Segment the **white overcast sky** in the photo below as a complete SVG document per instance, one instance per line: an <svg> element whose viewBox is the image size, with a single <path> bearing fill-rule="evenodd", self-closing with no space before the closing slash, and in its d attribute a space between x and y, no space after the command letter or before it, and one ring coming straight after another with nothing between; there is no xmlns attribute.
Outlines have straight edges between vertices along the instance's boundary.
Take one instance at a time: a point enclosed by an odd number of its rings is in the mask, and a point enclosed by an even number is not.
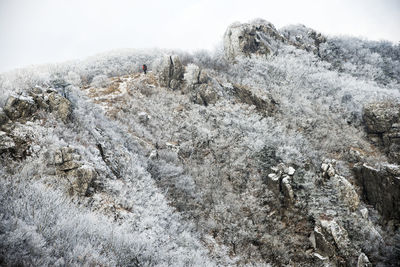
<svg viewBox="0 0 400 267"><path fill-rule="evenodd" d="M326 34L333 35L343 34L378 40L385 39L396 43L400 42L400 0L251 0L145 0L141 1L131 0L0 0L0 72L28 65L63 61L86 57L97 53L120 48L177 48L190 51L198 49L213 49L221 40L227 26L235 21L246 22L255 18L262 18L271 22L278 28L290 24L300 23Z"/></svg>

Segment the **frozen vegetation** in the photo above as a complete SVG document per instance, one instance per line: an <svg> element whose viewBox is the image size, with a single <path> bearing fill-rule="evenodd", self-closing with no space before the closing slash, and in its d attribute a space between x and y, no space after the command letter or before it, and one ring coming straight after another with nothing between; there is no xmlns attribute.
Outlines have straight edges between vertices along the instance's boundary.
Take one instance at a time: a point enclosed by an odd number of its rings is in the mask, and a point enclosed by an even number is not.
<svg viewBox="0 0 400 267"><path fill-rule="evenodd" d="M153 50L126 50L109 52L80 61L18 69L0 76L0 265L11 266L361 266L397 266L400 261L400 168L400 46L389 43L363 40L351 37L327 37L302 25L289 26L279 30L266 21L256 20L250 23L234 24L228 28L220 48L213 52L202 51L192 54L179 51ZM148 64L150 72L146 75L140 72L141 64Z"/></svg>

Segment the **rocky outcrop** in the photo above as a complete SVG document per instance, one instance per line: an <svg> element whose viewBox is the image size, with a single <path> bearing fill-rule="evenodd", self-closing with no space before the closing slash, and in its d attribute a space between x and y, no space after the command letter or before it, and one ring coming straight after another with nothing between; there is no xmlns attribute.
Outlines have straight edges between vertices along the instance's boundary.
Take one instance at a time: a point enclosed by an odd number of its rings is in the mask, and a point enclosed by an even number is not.
<svg viewBox="0 0 400 267"><path fill-rule="evenodd" d="M50 109L50 111L55 113L57 117L61 119L62 121L67 122L71 116L72 110L71 102L69 100L55 92L53 92L48 95L48 102Z"/></svg>
<svg viewBox="0 0 400 267"><path fill-rule="evenodd" d="M71 115L72 111L72 105L70 101L53 90L52 89L44 90L40 88L36 88L29 92L30 96L11 96L8 98L4 107L4 114L0 109L0 126L8 122L8 118L12 120L25 119L30 117L39 109L47 111L53 113L64 122L68 121Z"/></svg>
<svg viewBox="0 0 400 267"><path fill-rule="evenodd" d="M339 266L354 266L357 260L358 252L354 247L345 228L344 228L334 219L326 217L322 218L319 218L317 222L313 231L310 236L310 240L312 244L318 255L321 255L320 259L325 260L329 258Z"/></svg>
<svg viewBox="0 0 400 267"><path fill-rule="evenodd" d="M360 199L353 185L344 177L338 174L335 168L336 166L336 160L325 159L321 166L322 178L326 179L330 179L332 183L335 187L339 196L351 211L355 211L359 207Z"/></svg>
<svg viewBox="0 0 400 267"><path fill-rule="evenodd" d="M76 149L71 147L62 147L54 152L53 157L53 163L57 170L55 174L60 176L67 181L67 183L69 186L69 193L81 196L84 196L89 193L90 186L96 178L97 174L94 168L88 165L81 161L81 157Z"/></svg>
<svg viewBox="0 0 400 267"><path fill-rule="evenodd" d="M25 129L23 124L13 125L9 123L4 125L0 131L0 155L4 154L9 156L13 159L23 159L31 153L29 150L32 142L31 137L30 130Z"/></svg>
<svg viewBox="0 0 400 267"><path fill-rule="evenodd" d="M54 162L59 170L65 172L79 168L82 164L80 163L81 157L77 152L77 150L73 148L69 147L62 147L62 148L56 151L54 155Z"/></svg>
<svg viewBox="0 0 400 267"><path fill-rule="evenodd" d="M37 106L33 98L25 96L10 96L7 100L4 109L5 114L11 119L14 120L21 118L25 118L30 116L37 110Z"/></svg>
<svg viewBox="0 0 400 267"><path fill-rule="evenodd" d="M69 120L72 110L72 106L70 101L60 95L55 91L50 89L46 90L37 87L28 92L29 95L9 96L3 109L0 109L0 154L6 153L10 152L11 157L20 159L24 158L30 154L29 149L32 141L29 134L23 134L25 122L29 120L33 121L37 118L37 114L35 114L38 110L42 110L53 113L58 118L65 122ZM14 124L15 120L23 124Z"/></svg>
<svg viewBox="0 0 400 267"><path fill-rule="evenodd" d="M292 181L292 178L295 173L295 169L293 167L284 165L285 164L281 163L276 166L271 168L272 172L267 176L267 185L270 190L278 197L283 196L283 202L288 206L292 206L295 202L295 195L291 185Z"/></svg>
<svg viewBox="0 0 400 267"><path fill-rule="evenodd" d="M173 55L171 56L165 56L161 64L161 69L159 75L159 81L161 86L167 87L173 89L177 89L180 87L183 80L184 72L184 67L181 62L178 56L177 55Z"/></svg>
<svg viewBox="0 0 400 267"><path fill-rule="evenodd" d="M193 92L191 98L194 103L206 106L216 103L219 97L215 89L210 86L206 84L202 84L198 86L197 86Z"/></svg>
<svg viewBox="0 0 400 267"><path fill-rule="evenodd" d="M210 83L209 85L210 79L206 71L197 66L193 64L189 64L186 69L184 77L186 82L186 87L185 91L190 95L192 102L197 104L207 106L207 105L216 103L219 97L217 92Z"/></svg>
<svg viewBox="0 0 400 267"><path fill-rule="evenodd" d="M354 186L344 177L339 175L335 175L332 179L334 180L334 183L338 190L339 194L339 195L347 205L351 211L356 211L359 206L360 202L359 196L355 190Z"/></svg>
<svg viewBox="0 0 400 267"><path fill-rule="evenodd" d="M368 133L382 134L390 130L391 126L399 120L400 106L397 104L390 102L379 102L377 103L373 103L369 104L364 107L364 114L363 118L367 128Z"/></svg>
<svg viewBox="0 0 400 267"><path fill-rule="evenodd" d="M92 166L84 165L76 169L67 175L67 179L68 179L71 185L70 191L75 194L82 196L92 193L91 190L91 186L97 176L97 174L95 170Z"/></svg>
<svg viewBox="0 0 400 267"><path fill-rule="evenodd" d="M253 54L264 55L268 55L276 51L280 44L286 40L271 23L263 20L258 20L251 23L237 24L230 25L224 35L224 50L226 58L231 61L234 61L237 56L250 56Z"/></svg>
<svg viewBox="0 0 400 267"><path fill-rule="evenodd" d="M336 172L334 168L334 166L336 162L335 160L325 160L324 163L321 164L322 177L325 178L330 178L335 176Z"/></svg>
<svg viewBox="0 0 400 267"><path fill-rule="evenodd" d="M369 138L373 144L382 149L389 157L393 161L400 164L400 104L391 102L378 102L369 104L364 107L364 113L363 118Z"/></svg>
<svg viewBox="0 0 400 267"><path fill-rule="evenodd" d="M208 82L210 78L209 77L206 70L201 69L200 67L194 64L189 64L186 68L186 70L184 76L186 82L188 87L197 85L202 84L204 84Z"/></svg>
<svg viewBox="0 0 400 267"><path fill-rule="evenodd" d="M369 260L367 256L363 253L362 252L359 256L357 263L357 267L372 267L372 265Z"/></svg>
<svg viewBox="0 0 400 267"><path fill-rule="evenodd" d="M264 20L257 20L249 23L236 23L230 26L225 33L224 38L224 49L226 58L231 61L234 61L237 56L251 56L252 54L263 55L268 55L272 53L275 53L282 44L286 44L294 46L297 48L308 51L320 56L320 45L327 42L327 38L321 34L303 25L298 25L286 27L280 32L274 26L274 25Z"/></svg>
<svg viewBox="0 0 400 267"><path fill-rule="evenodd" d="M321 225L316 225L313 232L311 233L310 240L313 246L319 253L320 254L324 256L330 257L334 255L334 247L324 234Z"/></svg>
<svg viewBox="0 0 400 267"><path fill-rule="evenodd" d="M287 39L289 44L293 45L298 48L308 51L320 56L320 45L326 42L327 38L320 33L319 33L314 30L303 25L295 25L293 26L287 26L281 30L283 36Z"/></svg>
<svg viewBox="0 0 400 267"><path fill-rule="evenodd" d="M232 90L235 97L241 102L249 105L253 105L255 106L257 111L261 113L265 116L270 116L275 113L278 107L278 103L270 96L271 95L265 94L262 96L257 95L253 93L250 89L245 86L240 85L236 84L233 84L233 90Z"/></svg>
<svg viewBox="0 0 400 267"><path fill-rule="evenodd" d="M363 192L363 196L367 202L375 206L376 209L387 219L395 219L400 220L400 167L396 165L383 165L377 168L375 168L366 164L356 164L353 169L356 177L362 188Z"/></svg>

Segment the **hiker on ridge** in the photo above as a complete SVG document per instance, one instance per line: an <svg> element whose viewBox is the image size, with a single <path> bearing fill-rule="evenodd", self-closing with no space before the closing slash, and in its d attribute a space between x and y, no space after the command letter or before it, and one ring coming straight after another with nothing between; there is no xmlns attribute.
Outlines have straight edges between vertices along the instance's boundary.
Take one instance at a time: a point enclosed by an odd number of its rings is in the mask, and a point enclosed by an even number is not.
<svg viewBox="0 0 400 267"><path fill-rule="evenodd" d="M147 68L146 64L143 64L142 68L145 75L147 72Z"/></svg>

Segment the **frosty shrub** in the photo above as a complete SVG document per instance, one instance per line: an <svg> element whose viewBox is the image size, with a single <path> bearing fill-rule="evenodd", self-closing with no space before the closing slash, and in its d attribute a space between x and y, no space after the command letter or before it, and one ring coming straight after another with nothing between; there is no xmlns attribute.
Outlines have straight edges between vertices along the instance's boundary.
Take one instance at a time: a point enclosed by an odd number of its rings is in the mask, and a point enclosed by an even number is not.
<svg viewBox="0 0 400 267"><path fill-rule="evenodd" d="M111 81L107 76L103 75L98 75L94 77L91 83L91 87L100 88L104 88L110 85Z"/></svg>
<svg viewBox="0 0 400 267"><path fill-rule="evenodd" d="M66 79L65 79L67 83L72 85L75 86L80 86L82 84L80 76L76 73L71 71L69 72L68 73Z"/></svg>

